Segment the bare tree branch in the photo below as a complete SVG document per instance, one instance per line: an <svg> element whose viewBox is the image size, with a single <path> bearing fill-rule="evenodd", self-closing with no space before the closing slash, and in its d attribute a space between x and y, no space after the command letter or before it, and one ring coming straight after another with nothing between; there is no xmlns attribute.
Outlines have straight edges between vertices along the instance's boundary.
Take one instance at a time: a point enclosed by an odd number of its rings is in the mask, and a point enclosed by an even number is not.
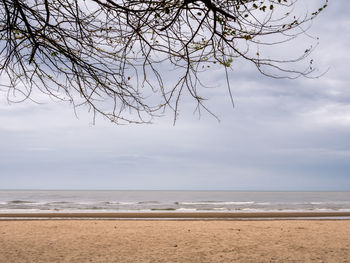
<svg viewBox="0 0 350 263"><path fill-rule="evenodd" d="M228 70L237 58L252 63L262 74L276 78L294 78L300 76L309 76L313 71L312 62L305 68L300 69L299 63L309 56L314 47L309 47L297 57L274 58L269 54L263 54L264 47L285 43L306 32L311 22L327 5L327 0L317 11L300 15L295 10L298 0L149 0L145 1L123 0L87 0L83 1L47 0L0 0L0 71L2 76L6 76L10 83L0 83L1 88L6 89L9 101L20 101L33 98L33 93L38 91L58 100L69 101L76 107L86 106L95 114L101 114L116 123L147 123L167 109L174 111L174 122L177 118L181 95L186 92L196 101L199 113L201 109L211 112L204 104L205 99L200 95L201 89L206 87L201 77L209 68L221 66L228 82ZM169 72L176 75L175 80L170 86L168 78ZM230 97L232 98L230 83L227 82Z"/></svg>

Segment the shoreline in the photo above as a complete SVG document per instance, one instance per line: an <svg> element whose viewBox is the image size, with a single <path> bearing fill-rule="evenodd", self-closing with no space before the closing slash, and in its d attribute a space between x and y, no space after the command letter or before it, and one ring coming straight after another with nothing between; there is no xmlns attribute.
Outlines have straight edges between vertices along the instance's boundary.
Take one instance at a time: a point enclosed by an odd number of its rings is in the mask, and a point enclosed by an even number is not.
<svg viewBox="0 0 350 263"><path fill-rule="evenodd" d="M179 219L179 220L183 219L202 220L200 219L216 220L220 219L224 220L247 219L245 220L254 219L350 219L350 212L114 212L78 213L74 212L70 213L65 212L63 213L45 213L0 213L0 220L11 219L15 220L16 219L146 219Z"/></svg>

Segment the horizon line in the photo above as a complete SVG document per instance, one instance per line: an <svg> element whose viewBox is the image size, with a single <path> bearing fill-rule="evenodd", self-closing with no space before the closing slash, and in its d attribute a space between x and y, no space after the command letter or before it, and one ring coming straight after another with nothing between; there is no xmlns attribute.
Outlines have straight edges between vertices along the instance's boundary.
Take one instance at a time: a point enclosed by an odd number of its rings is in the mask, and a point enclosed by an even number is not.
<svg viewBox="0 0 350 263"><path fill-rule="evenodd" d="M262 189L107 189L79 188L81 189L71 188L43 188L0 188L0 191L198 191L213 192L217 191L224 192L224 191L229 192L350 192L350 190L327 190L323 189L315 190L311 190L306 189L302 190L298 189L288 190L279 189L281 190L271 189L266 190Z"/></svg>

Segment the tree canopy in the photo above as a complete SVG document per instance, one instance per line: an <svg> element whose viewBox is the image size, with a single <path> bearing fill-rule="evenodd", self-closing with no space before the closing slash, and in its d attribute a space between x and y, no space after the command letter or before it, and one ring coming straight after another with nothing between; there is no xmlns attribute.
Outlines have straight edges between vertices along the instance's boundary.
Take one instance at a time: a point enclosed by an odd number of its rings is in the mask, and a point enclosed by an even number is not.
<svg viewBox="0 0 350 263"><path fill-rule="evenodd" d="M263 53L264 47L279 45L307 32L314 18L327 6L327 0L316 10L297 11L297 0L148 0L144 1L120 0L0 0L0 68L2 78L7 80L0 83L0 89L7 91L8 101L20 101L33 98L33 94L38 91L56 99L71 102L75 107L86 106L95 114L101 114L116 123L144 123L150 121L165 110L173 110L176 121L180 99L183 93L188 93L193 97L198 110L207 110L200 89L207 86L202 80L201 75L214 67L224 71L228 81L228 70L238 58L255 65L258 71L265 75L276 78L306 76L313 71L312 60L308 61L308 66L302 69L295 64L307 58L315 47L308 46L296 57L289 57L286 51L283 59ZM176 75L176 80L168 81L169 74ZM229 89L228 95L232 97Z"/></svg>

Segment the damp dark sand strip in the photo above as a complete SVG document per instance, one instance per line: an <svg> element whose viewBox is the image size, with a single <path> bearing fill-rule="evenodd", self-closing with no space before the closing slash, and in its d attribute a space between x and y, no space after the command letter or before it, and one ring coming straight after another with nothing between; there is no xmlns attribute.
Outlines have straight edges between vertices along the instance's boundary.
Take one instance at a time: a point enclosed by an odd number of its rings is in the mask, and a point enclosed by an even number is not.
<svg viewBox="0 0 350 263"><path fill-rule="evenodd" d="M176 219L249 219L259 219L298 218L350 218L350 212L131 212L122 212L100 213L94 213L0 213L0 220L5 218L10 219L22 218L23 219L27 218L32 219L36 218L61 219L104 219L169 219L167 218Z"/></svg>

